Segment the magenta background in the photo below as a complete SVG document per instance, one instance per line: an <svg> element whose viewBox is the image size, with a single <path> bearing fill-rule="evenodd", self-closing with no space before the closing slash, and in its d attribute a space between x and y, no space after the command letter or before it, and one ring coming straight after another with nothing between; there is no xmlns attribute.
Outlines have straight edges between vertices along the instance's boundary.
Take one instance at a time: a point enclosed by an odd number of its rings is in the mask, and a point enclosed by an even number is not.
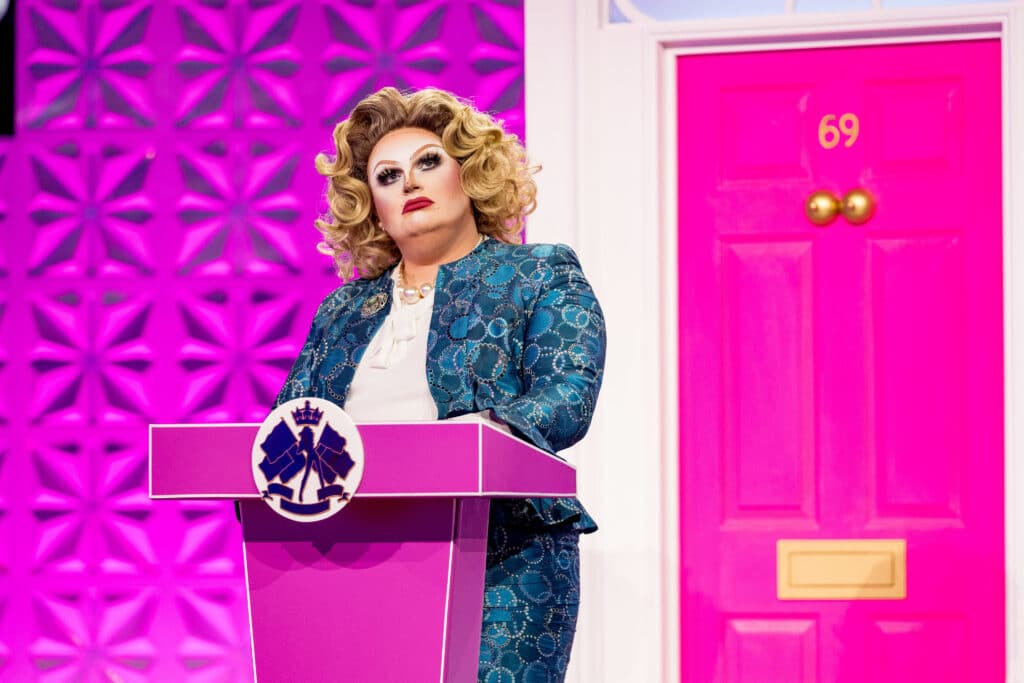
<svg viewBox="0 0 1024 683"><path fill-rule="evenodd" d="M323 187L311 164L314 154L330 145L330 128L361 95L384 85L445 87L500 115L520 135L523 127L523 20L521 0L289 2L19 1L17 7L16 136L0 143L0 680L244 680L252 678L238 526L229 504L154 502L146 498L146 426L152 422L259 421L265 414L299 348L317 302L338 283L314 248Z"/></svg>

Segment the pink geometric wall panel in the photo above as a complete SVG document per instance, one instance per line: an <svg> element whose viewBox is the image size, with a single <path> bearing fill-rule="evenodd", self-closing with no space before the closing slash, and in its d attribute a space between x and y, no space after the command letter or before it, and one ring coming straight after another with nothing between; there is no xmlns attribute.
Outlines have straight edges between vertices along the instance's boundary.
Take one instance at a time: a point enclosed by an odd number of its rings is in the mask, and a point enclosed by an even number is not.
<svg viewBox="0 0 1024 683"><path fill-rule="evenodd" d="M1000 42L993 39L958 42L845 47L679 56L677 63L680 445L681 669L685 683L734 683L740 681L936 681L964 683L1005 681L1002 206ZM876 213L863 223L842 215L822 226L811 223L804 211L809 196L817 190L843 194L863 187L876 199ZM856 143L829 145L822 125L847 114L860 120ZM939 202L906 202L915 195L942 198ZM867 544L894 550L876 553Z"/></svg>
<svg viewBox="0 0 1024 683"><path fill-rule="evenodd" d="M523 135L523 13L521 0L177 1L20 0L16 5L16 137L0 139L0 680L242 681L252 677L239 528L229 503L154 503L147 498L147 424L154 422L258 421L264 417L299 349L318 301L338 284L327 259L317 254L313 219L324 209L322 180L312 167L314 154L331 148L330 129L362 96L386 84L409 89L434 85L470 98Z"/></svg>

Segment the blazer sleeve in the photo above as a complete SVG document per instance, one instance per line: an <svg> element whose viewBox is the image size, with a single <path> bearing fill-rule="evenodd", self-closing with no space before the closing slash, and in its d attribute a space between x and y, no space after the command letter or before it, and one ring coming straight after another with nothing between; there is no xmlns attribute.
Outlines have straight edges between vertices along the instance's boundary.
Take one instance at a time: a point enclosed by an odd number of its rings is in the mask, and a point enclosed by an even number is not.
<svg viewBox="0 0 1024 683"><path fill-rule="evenodd" d="M506 423L514 432L543 449L553 453L565 449L583 438L589 428L603 376L606 346L605 322L601 309L592 289L584 276L576 254L567 245L555 245L547 260L545 276L526 323L521 372L525 393L511 401L492 408L497 417Z"/></svg>
<svg viewBox="0 0 1024 683"><path fill-rule="evenodd" d="M274 403L274 408L289 400L312 395L312 376L324 356L324 336L333 312L337 308L340 288L326 297L321 303L313 319L304 345Z"/></svg>

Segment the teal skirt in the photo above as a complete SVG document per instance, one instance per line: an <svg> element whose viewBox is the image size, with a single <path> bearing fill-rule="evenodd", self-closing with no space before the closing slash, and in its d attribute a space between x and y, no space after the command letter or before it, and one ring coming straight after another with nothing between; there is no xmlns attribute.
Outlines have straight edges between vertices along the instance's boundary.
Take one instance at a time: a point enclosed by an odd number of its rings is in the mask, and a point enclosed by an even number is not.
<svg viewBox="0 0 1024 683"><path fill-rule="evenodd" d="M521 529L504 525L503 515L492 509L489 532L478 681L482 683L555 683L564 681L574 636L579 604L579 531L574 528L570 520L555 527Z"/></svg>

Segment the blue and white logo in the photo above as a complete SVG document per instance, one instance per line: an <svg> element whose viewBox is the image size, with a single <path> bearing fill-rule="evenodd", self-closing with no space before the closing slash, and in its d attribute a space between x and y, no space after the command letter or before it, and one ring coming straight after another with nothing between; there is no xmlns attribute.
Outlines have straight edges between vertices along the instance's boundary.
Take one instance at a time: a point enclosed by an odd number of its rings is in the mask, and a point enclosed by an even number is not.
<svg viewBox="0 0 1024 683"><path fill-rule="evenodd" d="M253 472L256 484L266 502L280 514L295 521L310 522L322 520L340 511L353 497L362 478L364 463L362 441L352 418L335 404L319 398L297 398L281 404L266 418L257 434L253 447Z"/></svg>

